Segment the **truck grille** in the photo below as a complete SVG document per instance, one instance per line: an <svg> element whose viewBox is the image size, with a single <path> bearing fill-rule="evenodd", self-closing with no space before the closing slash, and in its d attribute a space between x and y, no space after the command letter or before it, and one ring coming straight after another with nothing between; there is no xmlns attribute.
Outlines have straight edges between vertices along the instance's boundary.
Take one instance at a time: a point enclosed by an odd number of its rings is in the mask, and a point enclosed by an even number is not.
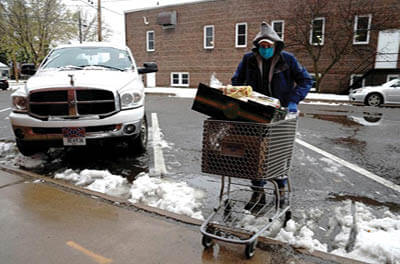
<svg viewBox="0 0 400 264"><path fill-rule="evenodd" d="M75 118L90 115L106 116L111 114L116 111L116 107L114 94L110 91L95 89L81 89L77 88L73 89L61 89L38 91L30 93L29 98L29 107L31 115L41 118L48 118L49 116L58 117L68 117Z"/></svg>

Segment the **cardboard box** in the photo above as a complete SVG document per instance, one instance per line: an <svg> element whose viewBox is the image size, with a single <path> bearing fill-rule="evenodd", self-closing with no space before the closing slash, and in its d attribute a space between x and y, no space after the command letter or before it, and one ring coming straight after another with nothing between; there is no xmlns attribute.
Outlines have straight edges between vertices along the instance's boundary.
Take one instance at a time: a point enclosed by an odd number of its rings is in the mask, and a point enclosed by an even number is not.
<svg viewBox="0 0 400 264"><path fill-rule="evenodd" d="M213 118L221 120L225 120L240 121L262 123L267 123L285 119L286 111L268 105L262 104L252 100L244 101L223 94L221 90L216 89L200 83L191 109L207 115Z"/></svg>

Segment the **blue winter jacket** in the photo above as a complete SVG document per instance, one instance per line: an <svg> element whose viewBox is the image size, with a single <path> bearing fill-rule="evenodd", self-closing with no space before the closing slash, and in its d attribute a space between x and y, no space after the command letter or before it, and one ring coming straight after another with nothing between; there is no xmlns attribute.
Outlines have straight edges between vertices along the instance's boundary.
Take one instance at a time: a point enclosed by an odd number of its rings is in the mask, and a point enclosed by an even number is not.
<svg viewBox="0 0 400 264"><path fill-rule="evenodd" d="M272 94L264 88L256 56L260 56L255 52L250 52L245 54L231 80L233 85L248 85L252 86L253 90L279 99L282 106L287 107L289 102L294 102L298 104L300 101L304 99L312 86L313 82L312 78L305 68L297 61L293 54L283 51L281 51L278 59L273 69L272 79L270 80L269 85ZM264 66L265 64L265 60L263 60ZM263 79L269 79L268 77Z"/></svg>

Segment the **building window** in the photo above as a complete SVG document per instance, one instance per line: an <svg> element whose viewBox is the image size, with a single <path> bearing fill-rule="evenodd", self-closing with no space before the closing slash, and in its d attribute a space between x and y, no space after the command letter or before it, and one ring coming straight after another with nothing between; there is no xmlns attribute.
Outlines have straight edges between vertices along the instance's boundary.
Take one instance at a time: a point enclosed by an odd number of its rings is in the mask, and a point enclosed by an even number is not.
<svg viewBox="0 0 400 264"><path fill-rule="evenodd" d="M311 86L310 92L316 92L316 74L314 73L310 73L311 78L312 77L313 81L312 88ZM318 75L321 76L321 74Z"/></svg>
<svg viewBox="0 0 400 264"><path fill-rule="evenodd" d="M372 16L370 15L363 15L361 16L357 16L355 17L354 30L353 44L368 44L369 42L369 33L371 25Z"/></svg>
<svg viewBox="0 0 400 264"><path fill-rule="evenodd" d="M272 23L271 23L274 30L283 41L284 39L284 21L282 20L274 20L276 21L272 21Z"/></svg>
<svg viewBox="0 0 400 264"><path fill-rule="evenodd" d="M171 86L178 86L189 87L189 82L190 84L189 77L189 73L185 72L172 72L171 75Z"/></svg>
<svg viewBox="0 0 400 264"><path fill-rule="evenodd" d="M325 23L325 18L323 17L319 18L317 18L313 19L311 26L310 40L310 44L315 45L323 45L324 43Z"/></svg>
<svg viewBox="0 0 400 264"><path fill-rule="evenodd" d="M247 23L240 23L236 24L236 42L235 44L237 48L243 47L247 47Z"/></svg>
<svg viewBox="0 0 400 264"><path fill-rule="evenodd" d="M147 35L146 42L147 51L154 51L155 49L155 44L154 46L155 38L154 31L147 31Z"/></svg>
<svg viewBox="0 0 400 264"><path fill-rule="evenodd" d="M213 49L214 47L214 25L208 25L204 26L204 49Z"/></svg>
<svg viewBox="0 0 400 264"><path fill-rule="evenodd" d="M387 80L386 81L388 82L394 79L400 79L400 75L398 74L390 74L388 75L387 76Z"/></svg>
<svg viewBox="0 0 400 264"><path fill-rule="evenodd" d="M352 74L350 77L350 86L353 86L354 83L354 87L350 87L353 89L360 88L360 87L364 87L365 85L365 81L364 77L361 81L360 78L364 75L360 74Z"/></svg>

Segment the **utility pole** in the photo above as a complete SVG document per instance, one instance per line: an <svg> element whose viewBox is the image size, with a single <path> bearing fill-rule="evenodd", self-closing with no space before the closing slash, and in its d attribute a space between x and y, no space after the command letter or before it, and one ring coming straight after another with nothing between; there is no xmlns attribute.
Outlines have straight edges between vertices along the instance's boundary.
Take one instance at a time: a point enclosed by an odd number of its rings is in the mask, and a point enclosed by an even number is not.
<svg viewBox="0 0 400 264"><path fill-rule="evenodd" d="M97 12L98 26L98 41L101 42L102 40L101 19L101 0L98 0Z"/></svg>
<svg viewBox="0 0 400 264"><path fill-rule="evenodd" d="M82 42L82 23L81 14L81 10L79 10L78 17L79 33L79 40L81 44Z"/></svg>

